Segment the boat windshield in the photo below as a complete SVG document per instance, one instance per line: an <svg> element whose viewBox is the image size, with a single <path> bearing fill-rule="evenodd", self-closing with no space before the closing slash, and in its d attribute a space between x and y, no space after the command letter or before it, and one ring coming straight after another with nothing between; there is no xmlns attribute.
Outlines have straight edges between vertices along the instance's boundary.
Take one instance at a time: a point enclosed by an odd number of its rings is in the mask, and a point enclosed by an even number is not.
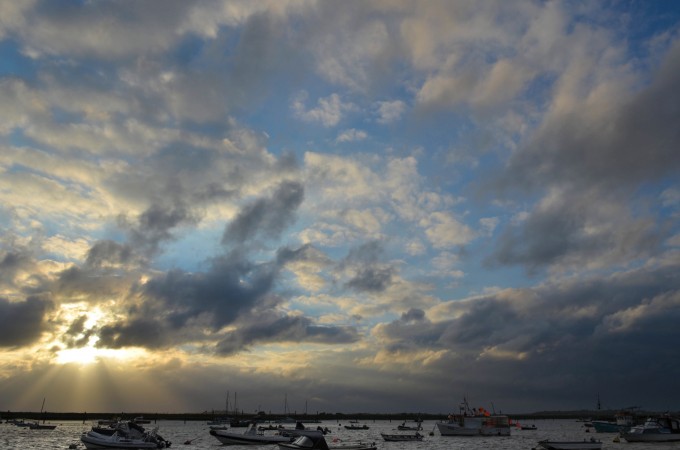
<svg viewBox="0 0 680 450"><path fill-rule="evenodd" d="M294 441L295 446L296 446L304 448L313 448L314 446L314 442L307 436L301 436Z"/></svg>

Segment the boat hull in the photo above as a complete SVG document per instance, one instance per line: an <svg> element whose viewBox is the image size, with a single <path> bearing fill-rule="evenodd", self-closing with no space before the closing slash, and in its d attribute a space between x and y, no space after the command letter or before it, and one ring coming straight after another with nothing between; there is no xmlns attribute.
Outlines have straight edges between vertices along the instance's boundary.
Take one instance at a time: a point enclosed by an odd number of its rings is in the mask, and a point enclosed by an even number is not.
<svg viewBox="0 0 680 450"><path fill-rule="evenodd" d="M481 426L469 426L461 425L456 422L452 423L440 422L436 424L442 436L510 436L511 432L509 427Z"/></svg>
<svg viewBox="0 0 680 450"><path fill-rule="evenodd" d="M221 430L211 430L210 434L220 441L222 444L231 445L263 445L270 444L287 443L292 440L290 437L280 436L251 435L225 432Z"/></svg>
<svg viewBox="0 0 680 450"><path fill-rule="evenodd" d="M155 449L159 448L157 443L151 442L145 442L141 440L133 439L129 439L117 436L108 436L102 435L96 436L92 433L86 433L81 436L81 441L88 450L113 449Z"/></svg>
<svg viewBox="0 0 680 450"><path fill-rule="evenodd" d="M621 433L621 437L628 442L680 442L680 434L664 433Z"/></svg>
<svg viewBox="0 0 680 450"><path fill-rule="evenodd" d="M593 440L587 441L588 440L580 441L554 441L546 440L544 441L539 441L539 445L545 449L550 450L600 450L602 447L602 442Z"/></svg>
<svg viewBox="0 0 680 450"><path fill-rule="evenodd" d="M386 441L395 442L400 441L398 442L409 441L422 441L423 436L418 433L412 435L410 434L389 434L381 433L382 438Z"/></svg>

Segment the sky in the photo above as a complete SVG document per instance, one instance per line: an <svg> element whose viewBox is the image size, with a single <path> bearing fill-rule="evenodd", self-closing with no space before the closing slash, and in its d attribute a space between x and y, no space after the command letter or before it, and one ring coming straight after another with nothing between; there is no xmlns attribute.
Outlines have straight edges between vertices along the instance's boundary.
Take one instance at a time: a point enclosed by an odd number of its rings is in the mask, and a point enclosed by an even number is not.
<svg viewBox="0 0 680 450"><path fill-rule="evenodd" d="M680 3L671 1L462 1L454 0L90 1L15 0L0 3L0 410L39 411L82 411L199 412L225 408L226 397L242 412L449 413L466 397L473 405L505 412L594 409L599 395L603 409L636 406L652 410L680 410Z"/></svg>

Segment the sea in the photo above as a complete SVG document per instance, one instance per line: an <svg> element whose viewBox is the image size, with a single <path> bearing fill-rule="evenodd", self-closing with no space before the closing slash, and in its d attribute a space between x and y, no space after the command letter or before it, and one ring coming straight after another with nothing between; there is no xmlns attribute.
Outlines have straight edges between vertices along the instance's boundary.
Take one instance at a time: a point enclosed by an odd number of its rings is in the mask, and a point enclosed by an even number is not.
<svg viewBox="0 0 680 450"><path fill-rule="evenodd" d="M557 419L551 420L522 421L523 425L536 425L536 430L513 429L510 437L444 437L439 434L434 421L424 421L421 433L426 436L421 442L385 442L379 433L400 433L396 429L402 421L372 420L359 423L369 426L369 430L348 430L343 427L349 423L330 421L307 425L315 428L319 426L330 429L325 438L332 447L333 442L352 442L361 441L376 444L379 450L484 450L493 449L516 450L530 450L538 447L538 441L545 439L574 441L595 438L603 442L603 450L663 450L667 449L680 450L680 443L629 443L622 439L617 439L617 433L597 433L593 431L588 432L583 423L574 420ZM82 433L91 429L93 423L78 421L51 422L58 427L53 430L33 430L5 423L0 424L0 450L85 449L79 438ZM223 445L215 438L209 434L209 427L206 422L188 421L158 421L145 426L148 430L158 426L158 433L164 438L172 442L171 448L190 450L225 449L241 450L258 448L276 450L276 445L256 446L243 446ZM238 428L233 431L246 430Z"/></svg>

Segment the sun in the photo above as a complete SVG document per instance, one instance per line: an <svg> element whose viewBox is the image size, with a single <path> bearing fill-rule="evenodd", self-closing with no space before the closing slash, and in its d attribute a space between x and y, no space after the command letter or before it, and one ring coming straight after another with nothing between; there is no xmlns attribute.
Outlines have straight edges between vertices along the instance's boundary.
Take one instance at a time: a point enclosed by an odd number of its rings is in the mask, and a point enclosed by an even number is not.
<svg viewBox="0 0 680 450"><path fill-rule="evenodd" d="M107 321L107 315L100 308L91 308L86 304L74 304L61 308L65 324L70 324L83 316L87 319L81 323L79 333L72 336L73 341L80 342L85 345L78 347L65 346L63 338L56 340L53 345L62 348L55 352L54 360L58 365L73 364L84 366L93 364L105 359L127 360L139 356L140 352L136 349L115 349L98 347L99 336L93 335L88 335L90 330L98 324ZM56 335L63 336L69 329L65 325Z"/></svg>
<svg viewBox="0 0 680 450"><path fill-rule="evenodd" d="M78 364L82 366L86 366L97 362L106 359L127 360L142 356L143 351L140 349L121 349L99 348L95 346L97 338L90 341L86 347L64 349L56 351L56 357L55 361L59 364Z"/></svg>
<svg viewBox="0 0 680 450"><path fill-rule="evenodd" d="M56 363L65 364L76 363L82 365L86 365L94 363L98 357L104 356L101 350L91 346L86 346L88 347L65 349L57 351Z"/></svg>

